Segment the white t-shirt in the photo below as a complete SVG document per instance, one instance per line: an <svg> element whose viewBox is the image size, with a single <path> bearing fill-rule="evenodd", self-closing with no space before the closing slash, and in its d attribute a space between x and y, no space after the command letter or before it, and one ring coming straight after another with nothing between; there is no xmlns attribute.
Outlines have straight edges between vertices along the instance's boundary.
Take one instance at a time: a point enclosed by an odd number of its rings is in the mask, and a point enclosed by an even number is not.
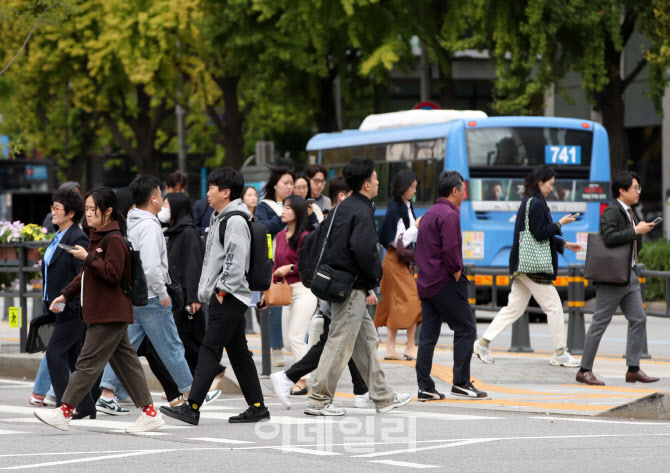
<svg viewBox="0 0 670 473"><path fill-rule="evenodd" d="M395 248L397 248L397 242L400 236L403 235L403 244L405 247L416 242L418 233L418 230L414 224L416 220L413 215L411 211L409 202L404 202L408 209L410 228L406 229L402 218L398 220L397 229L395 237L393 241L388 244L392 245Z"/></svg>

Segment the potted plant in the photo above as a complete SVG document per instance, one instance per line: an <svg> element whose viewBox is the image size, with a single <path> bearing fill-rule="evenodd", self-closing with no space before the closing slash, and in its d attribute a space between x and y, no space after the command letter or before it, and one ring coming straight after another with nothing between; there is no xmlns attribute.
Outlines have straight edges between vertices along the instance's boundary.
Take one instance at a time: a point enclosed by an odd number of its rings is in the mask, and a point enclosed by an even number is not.
<svg viewBox="0 0 670 473"><path fill-rule="evenodd" d="M21 231L24 226L20 221L11 222L7 221L0 222L0 261L2 261L4 265L18 265L18 256L17 245L21 239Z"/></svg>

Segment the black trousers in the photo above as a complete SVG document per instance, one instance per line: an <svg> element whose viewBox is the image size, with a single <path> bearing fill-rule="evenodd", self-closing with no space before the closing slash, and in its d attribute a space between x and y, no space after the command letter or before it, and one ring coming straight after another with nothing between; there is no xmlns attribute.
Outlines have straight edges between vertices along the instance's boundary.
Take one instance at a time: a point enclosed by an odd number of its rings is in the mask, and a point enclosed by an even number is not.
<svg viewBox="0 0 670 473"><path fill-rule="evenodd" d="M195 375L195 370L197 365L200 348L205 332L205 325L204 314L202 310L197 312L191 320L183 315L188 313L183 309L174 314L175 321L179 336L184 346L185 352L185 358L192 374ZM137 351L138 356L142 356L146 357L151 370L162 386L168 400L169 401L176 399L181 395L176 384L170 374L148 337L145 337ZM217 374L222 373L225 368L219 364L219 370Z"/></svg>
<svg viewBox="0 0 670 473"><path fill-rule="evenodd" d="M247 305L237 299L232 295L228 293L220 304L214 295L210 302L207 329L199 353L197 366L189 398L189 404L202 405L210 386L220 369L220 362L225 348L233 370L248 405L256 403L263 403L263 395L255 363L249 350L245 334L245 313L247 309Z"/></svg>
<svg viewBox="0 0 670 473"><path fill-rule="evenodd" d="M62 405L62 399L70 378L70 373L74 373L76 362L81 352L84 342L86 330L86 324L78 318L56 322L47 347L46 354L47 364L58 406ZM95 402L91 392L88 392L76 408L78 412L95 412ZM60 314L56 314L57 319Z"/></svg>
<svg viewBox="0 0 670 473"><path fill-rule="evenodd" d="M476 327L475 318L469 306L467 292L469 282L463 274L459 282L451 281L433 297L421 299L423 321L416 365L417 379L419 388L425 390L435 389L435 384L430 375L435 347L439 338L442 323L446 322L454 334L454 353L453 384L462 385L470 381L470 365L473 352L473 345L476 338Z"/></svg>
<svg viewBox="0 0 670 473"><path fill-rule="evenodd" d="M311 347L302 359L293 364L285 373L288 378L296 384L301 378L315 370L318 366L326 342L328 338L331 319L328 317L324 317L324 329L317 344ZM350 359L348 365L351 374L355 395L361 395L368 392L368 388L353 360L354 359Z"/></svg>

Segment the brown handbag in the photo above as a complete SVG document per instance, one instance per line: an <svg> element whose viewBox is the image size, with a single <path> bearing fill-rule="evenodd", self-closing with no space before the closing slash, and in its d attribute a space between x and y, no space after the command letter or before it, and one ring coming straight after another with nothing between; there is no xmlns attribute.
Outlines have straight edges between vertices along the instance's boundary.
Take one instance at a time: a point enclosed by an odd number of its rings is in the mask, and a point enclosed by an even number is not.
<svg viewBox="0 0 670 473"><path fill-rule="evenodd" d="M413 264L415 257L415 252L412 243L406 247L403 244L403 235L400 236L397 242L397 246L396 250L397 256L399 261L406 264Z"/></svg>
<svg viewBox="0 0 670 473"><path fill-rule="evenodd" d="M277 306L285 306L292 303L292 286L286 282L284 278L283 281L279 283L272 282L270 288L263 293L266 307Z"/></svg>
<svg viewBox="0 0 670 473"><path fill-rule="evenodd" d="M616 284L627 284L630 276L633 246L632 243L611 247L607 247L604 243L600 234L596 233L589 233L587 241L587 249L584 274L584 278L596 282L602 282Z"/></svg>

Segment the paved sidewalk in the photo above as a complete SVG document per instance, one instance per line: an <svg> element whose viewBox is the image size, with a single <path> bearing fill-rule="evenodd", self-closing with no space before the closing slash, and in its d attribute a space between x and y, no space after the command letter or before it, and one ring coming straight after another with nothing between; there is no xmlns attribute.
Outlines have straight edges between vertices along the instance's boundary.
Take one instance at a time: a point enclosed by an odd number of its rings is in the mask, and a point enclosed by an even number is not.
<svg viewBox="0 0 670 473"><path fill-rule="evenodd" d="M531 340L535 353L508 353L510 332L505 332L491 345L495 364L485 365L475 356L472 361L472 378L477 387L488 392L489 396L481 401L457 398L448 394L451 388L453 356L451 350L452 334L445 324L434 358L433 373L438 389L448 395L445 400L430 403L443 405L445 409L457 405L464 405L476 409L558 414L594 415L658 391L670 391L670 341L661 339L667 331L668 320L649 318L649 351L654 358L642 361L642 368L648 375L661 377L661 381L650 385L630 384L624 382L626 367L622 354L625 349L626 320L617 316L604 336L594 368L596 375L608 385L603 387L593 387L575 383L576 368L553 367L549 363L551 356L551 338L546 324L531 324ZM383 327L380 331L381 346L378 354L388 382L397 392L417 392L414 361L383 361L386 333ZM7 331L6 321L1 323L0 335L3 339L0 358L27 359L35 371L26 370L25 379L33 379L41 355L18 355L18 335ZM345 406L351 405L352 387L348 370L344 371L335 400ZM261 364L260 335L249 335L248 340L260 373ZM276 399L269 377L262 377L261 382L266 396ZM306 397L294 396L292 400L297 410L306 403ZM398 351L402 353L405 343L404 332L398 336ZM293 361L292 355L286 352L285 357L288 367ZM488 324L477 324L480 335ZM226 375L234 381L234 376L230 368ZM229 366L225 354L223 362ZM155 380L150 380L154 390ZM0 372L0 377L7 375Z"/></svg>

